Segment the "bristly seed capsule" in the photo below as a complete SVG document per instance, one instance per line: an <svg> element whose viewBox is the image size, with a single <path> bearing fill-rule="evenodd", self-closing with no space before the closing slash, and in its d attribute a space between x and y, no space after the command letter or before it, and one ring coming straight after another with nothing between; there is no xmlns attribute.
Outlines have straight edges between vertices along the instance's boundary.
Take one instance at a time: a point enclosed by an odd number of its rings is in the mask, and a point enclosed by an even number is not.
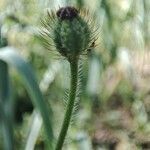
<svg viewBox="0 0 150 150"><path fill-rule="evenodd" d="M63 7L58 10L56 14L58 15L56 16L62 20L71 20L77 17L79 12L78 11L76 8L72 7L68 7L70 6L66 7Z"/></svg>

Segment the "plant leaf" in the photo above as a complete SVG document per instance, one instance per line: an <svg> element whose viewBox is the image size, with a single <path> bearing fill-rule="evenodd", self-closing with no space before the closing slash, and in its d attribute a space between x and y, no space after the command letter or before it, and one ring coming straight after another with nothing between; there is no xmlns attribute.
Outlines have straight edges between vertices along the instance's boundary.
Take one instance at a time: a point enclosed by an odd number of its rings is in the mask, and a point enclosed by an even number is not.
<svg viewBox="0 0 150 150"><path fill-rule="evenodd" d="M50 142L52 145L53 137L52 124L50 119L49 116L50 114L50 118L52 116L52 112L51 111L49 112L47 107L40 90L35 77L33 70L30 65L26 62L16 53L16 49L11 47L7 47L0 49L0 60L1 60L5 62L10 66L14 67L18 72L20 77L21 77L22 81L28 92L34 105L40 113L42 117L46 132L46 133L48 137L51 142ZM49 109L51 110L50 107Z"/></svg>
<svg viewBox="0 0 150 150"><path fill-rule="evenodd" d="M7 150L12 150L14 149L13 138L13 129L12 112L12 106L13 108L11 101L12 103L11 99L10 86L9 78L8 65L4 62L0 60L0 117L2 130L3 134L4 144L4 149Z"/></svg>

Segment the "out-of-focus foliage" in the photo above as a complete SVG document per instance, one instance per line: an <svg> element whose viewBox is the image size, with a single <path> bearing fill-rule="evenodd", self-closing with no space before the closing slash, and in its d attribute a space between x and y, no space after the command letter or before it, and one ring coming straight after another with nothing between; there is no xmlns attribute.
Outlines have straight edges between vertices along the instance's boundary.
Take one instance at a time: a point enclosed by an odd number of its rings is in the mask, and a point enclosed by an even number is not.
<svg viewBox="0 0 150 150"><path fill-rule="evenodd" d="M99 37L95 43L96 47L89 52L88 56L83 56L82 96L71 127L70 128L64 149L73 150L111 149L122 150L135 149L139 150L144 149L150 149L150 70L150 0L56 0L0 0L0 17L1 39L0 48L8 45L19 49L18 53L28 60L32 65L37 75L39 84L42 91L47 102L52 105L53 117L53 125L55 137L57 138L63 117L64 107L63 96L65 92L69 87L69 67L67 62L56 56L42 46L42 42L38 37L38 30L40 27L40 21L47 9L54 10L60 6L69 5L77 6L82 9L87 8L91 14L98 27ZM20 149L26 147L31 144L28 139L32 130L34 127L32 123L37 120L38 131L34 131L35 137L32 147L39 150L45 149L46 143L42 123L35 114L35 111L27 92L22 86L18 76L13 70L10 71L12 83L15 87L13 90L14 110L15 114L14 118L15 148ZM3 144L0 141L0 150ZM27 129L31 124L31 130Z"/></svg>

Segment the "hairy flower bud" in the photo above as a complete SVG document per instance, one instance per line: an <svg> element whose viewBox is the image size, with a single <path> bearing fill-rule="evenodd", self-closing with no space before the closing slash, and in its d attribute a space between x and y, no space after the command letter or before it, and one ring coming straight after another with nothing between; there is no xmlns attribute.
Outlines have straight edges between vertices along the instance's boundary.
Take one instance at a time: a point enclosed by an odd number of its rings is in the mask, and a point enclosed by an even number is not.
<svg viewBox="0 0 150 150"><path fill-rule="evenodd" d="M91 45L95 39L93 36L94 34L93 30L91 29L89 21L85 19L84 15L82 15L82 11L77 9L73 7L68 7L63 7L59 9L56 13L53 12L49 13L48 11L48 17L42 22L45 30L43 30L42 35L44 39L47 46L48 48L51 44L51 40L53 42L56 49L61 55L65 57L70 61L78 57L88 49Z"/></svg>

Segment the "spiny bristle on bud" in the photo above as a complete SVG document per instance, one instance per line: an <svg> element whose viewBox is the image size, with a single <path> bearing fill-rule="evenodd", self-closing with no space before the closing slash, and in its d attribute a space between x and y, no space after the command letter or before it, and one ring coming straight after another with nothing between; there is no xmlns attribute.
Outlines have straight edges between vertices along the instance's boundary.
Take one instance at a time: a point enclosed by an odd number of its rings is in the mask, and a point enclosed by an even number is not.
<svg viewBox="0 0 150 150"><path fill-rule="evenodd" d="M76 8L68 6L69 7L63 7L59 9L56 13L52 12L47 15L46 19L42 21L43 27L43 29L41 33L45 43L49 50L51 47L51 45L54 45L56 49L59 53L70 61L76 58L77 58L88 49L91 48L91 44L95 41L95 31L93 31L94 27L92 25L92 28L89 19L87 19L88 15L86 12L86 16L82 15L82 10L77 10ZM50 44L53 42L55 44Z"/></svg>

